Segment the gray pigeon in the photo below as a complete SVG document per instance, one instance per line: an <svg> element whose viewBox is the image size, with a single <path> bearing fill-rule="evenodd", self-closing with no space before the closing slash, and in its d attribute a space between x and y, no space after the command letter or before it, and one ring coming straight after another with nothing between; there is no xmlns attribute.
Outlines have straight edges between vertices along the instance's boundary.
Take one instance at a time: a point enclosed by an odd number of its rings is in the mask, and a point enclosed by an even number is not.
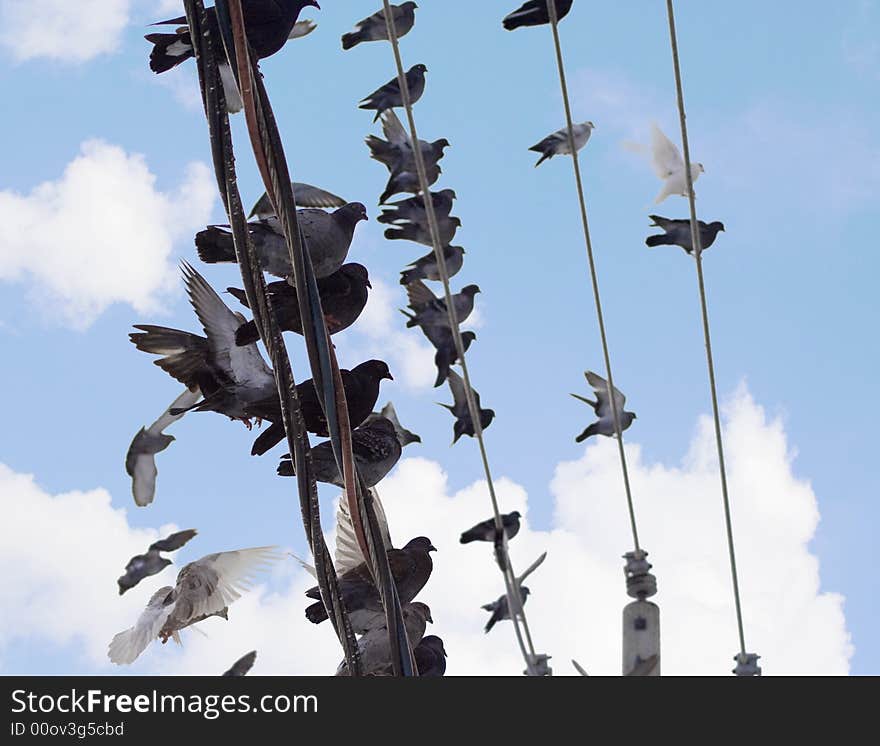
<svg viewBox="0 0 880 746"><path fill-rule="evenodd" d="M448 375L448 383L453 396L453 405L440 404L455 416L453 446L464 434L475 438L475 427L469 409L465 392L465 385L463 380L455 371L449 370ZM483 430L488 429L495 417L494 410L481 408L479 393L474 390L474 397L476 406L480 413L480 419Z"/></svg>
<svg viewBox="0 0 880 746"><path fill-rule="evenodd" d="M109 646L108 657L116 665L127 665L133 663L152 641L158 638L164 643L172 637L177 641L179 631L212 616L226 617L227 607L248 590L259 572L266 569L269 563L284 557L273 547L260 547L208 555L183 567L178 574L175 587L163 587L152 596L146 608L133 627L115 635Z"/></svg>
<svg viewBox="0 0 880 746"><path fill-rule="evenodd" d="M202 401L190 407L170 410L172 416L188 411L214 411L244 422L250 427L249 406L278 394L272 370L266 364L255 344L239 347L235 342L236 331L244 322L244 317L230 310L202 276L184 261L182 271L190 301L205 331L207 338L179 330L149 325L134 326L143 333L131 333L130 339L140 351L164 356L154 363L192 390L201 390Z"/></svg>
<svg viewBox="0 0 880 746"><path fill-rule="evenodd" d="M394 467L401 457L402 448L393 423L384 418L378 418L369 425L360 427L352 431L352 443L354 459L359 473L368 487L372 487L379 483ZM344 483L334 456L330 441L319 444L311 450L314 473L317 481L343 487ZM288 454L283 458L277 472L281 476L295 476L295 464Z"/></svg>
<svg viewBox="0 0 880 746"><path fill-rule="evenodd" d="M257 655L256 651L252 651L235 662L232 667L221 675L225 677L242 677L247 675L254 665Z"/></svg>
<svg viewBox="0 0 880 746"><path fill-rule="evenodd" d="M550 19L546 0L528 0L521 7L504 18L503 25L506 30L511 31L518 28L548 24ZM557 11L558 21L566 16L572 7L573 0L555 0L555 6Z"/></svg>
<svg viewBox="0 0 880 746"><path fill-rule="evenodd" d="M503 595L494 602L484 605L481 608L492 613L484 629L487 634L499 621L511 619L507 596ZM524 606L531 591L526 586L520 586L520 595Z"/></svg>
<svg viewBox="0 0 880 746"><path fill-rule="evenodd" d="M496 528L494 519L489 519L476 525L461 535L460 540L461 545L477 541L488 542L496 542ZM518 533L520 529L520 522L521 514L517 511L512 512L501 516L503 526L508 539L514 538Z"/></svg>
<svg viewBox="0 0 880 746"><path fill-rule="evenodd" d="M391 175L384 191L380 197L379 204L384 204L392 197L401 193L419 194L421 190L421 184L417 171L415 169L395 172ZM428 187L434 185L438 180L442 170L438 163L431 165L426 165L426 175Z"/></svg>
<svg viewBox="0 0 880 746"><path fill-rule="evenodd" d="M415 222L397 224L387 229L384 233L385 238L389 240L403 240L412 241L426 246L433 247L432 235L428 225ZM442 246L448 246L454 240L456 232L461 225L461 220L456 217L447 217L442 219L438 218L439 241Z"/></svg>
<svg viewBox="0 0 880 746"><path fill-rule="evenodd" d="M431 251L411 264L401 272L400 284L405 285L421 280L441 281L439 266L435 254ZM446 245L443 249L443 254L447 272L449 278L454 277L462 268L465 251L462 247Z"/></svg>
<svg viewBox="0 0 880 746"><path fill-rule="evenodd" d="M130 445L126 455L125 464L126 471L132 480L132 492L136 505L144 507L152 503L154 498L158 471L155 460L155 456L166 449L176 439L172 436L164 434L164 430L181 418L183 414L171 415L170 410L185 409L193 405L201 399L201 394L198 390L192 391L187 388L153 424L146 428L142 428L135 436Z"/></svg>
<svg viewBox="0 0 880 746"><path fill-rule="evenodd" d="M198 534L195 528L175 533L165 539L153 543L145 554L135 556L130 559L125 568L125 574L117 580L120 595L133 588L145 578L158 574L167 566L171 564L171 560L161 557L160 553L177 551Z"/></svg>
<svg viewBox="0 0 880 746"><path fill-rule="evenodd" d="M371 152L371 157L386 166L391 174L406 171L415 172L417 168L411 138L393 108L381 113L383 132L387 141L370 134L365 140ZM436 166L445 154L445 149L451 145L447 139L442 138L433 142L420 140L419 144L426 170Z"/></svg>
<svg viewBox="0 0 880 746"><path fill-rule="evenodd" d="M350 203L331 213L318 209L297 210L300 228L305 239L317 278L324 278L338 271L344 263L349 252L357 224L368 219L365 206L360 203ZM287 244L277 217L249 223L249 231L263 269L276 277L287 278L293 273ZM196 235L195 242L199 257L204 262L209 264L237 262L232 234L227 226L210 226Z"/></svg>
<svg viewBox="0 0 880 746"><path fill-rule="evenodd" d="M529 150L543 154L536 164L536 167L545 161L557 155L570 155L571 152L567 127L550 135L529 149ZM573 125L573 131L576 152L581 150L587 143L595 126L591 121Z"/></svg>
<svg viewBox="0 0 880 746"><path fill-rule="evenodd" d="M394 426L401 447L405 447L410 444L422 442L420 436L408 430L402 426L400 422L393 404L389 401L382 409L379 413L373 413L369 415L363 424L368 426L381 418L389 420Z"/></svg>
<svg viewBox="0 0 880 746"><path fill-rule="evenodd" d="M342 50L348 50L363 42L388 40L386 17L383 9L357 23L354 31L342 36ZM418 7L415 2L408 1L396 6L392 5L391 8L397 36L402 39L413 27L415 22L415 11Z"/></svg>
<svg viewBox="0 0 880 746"><path fill-rule="evenodd" d="M402 96L397 76L369 95L359 104L359 108L367 110L376 110L374 122L378 120L382 112L386 110L403 106ZM425 88L425 74L428 70L424 64L416 64L405 74L410 96L410 103L415 104L423 95Z"/></svg>
<svg viewBox="0 0 880 746"><path fill-rule="evenodd" d="M346 200L320 188L304 183L293 182L292 187L297 208L318 208L323 209L340 208L347 204ZM276 217L275 210L268 193L264 192L251 211L249 218L264 220Z"/></svg>
<svg viewBox="0 0 880 746"><path fill-rule="evenodd" d="M411 313L402 312L408 317L407 328L422 327L451 326L445 300L436 296L422 281L418 281L406 285ZM456 317L459 324L463 323L473 311L475 295L481 292L477 285L468 285L463 288L461 292L452 296L453 306L456 312Z"/></svg>
<svg viewBox="0 0 880 746"><path fill-rule="evenodd" d="M588 427L576 438L576 442L580 443L592 436L597 435L612 437L616 435L616 430L607 380L588 370L585 376L590 386L594 389L596 401L592 401L576 394L572 394L573 397L591 406L599 420ZM620 423L621 431L627 430L636 418L635 413L624 411L626 398L615 386L614 391L614 399Z"/></svg>
<svg viewBox="0 0 880 746"><path fill-rule="evenodd" d="M377 218L378 222L386 224L394 224L400 222L409 222L427 225L427 213L424 200L420 194L419 195L391 203L384 209L382 214ZM449 216L454 202L457 197L455 191L451 189L445 189L438 192L431 192L434 210L438 220Z"/></svg>
<svg viewBox="0 0 880 746"><path fill-rule="evenodd" d="M434 635L424 636L413 652L420 677L443 677L446 670L446 653L442 639Z"/></svg>
<svg viewBox="0 0 880 746"><path fill-rule="evenodd" d="M436 348L434 363L438 371L434 386L436 388L442 385L448 378L451 366L460 362L451 328L439 326L426 330L422 327L424 333ZM471 331L463 331L461 335L465 353L469 349L471 344L476 338L476 334Z"/></svg>
<svg viewBox="0 0 880 746"><path fill-rule="evenodd" d="M673 245L681 247L689 254L693 253L691 226L690 220L682 220L670 219L655 215L651 215L652 225L660 228L664 231L664 235L656 235L646 238L646 246L653 247L664 245ZM718 221L707 224L702 221L698 221L701 248L705 250L712 246L719 232L725 231L724 224Z"/></svg>

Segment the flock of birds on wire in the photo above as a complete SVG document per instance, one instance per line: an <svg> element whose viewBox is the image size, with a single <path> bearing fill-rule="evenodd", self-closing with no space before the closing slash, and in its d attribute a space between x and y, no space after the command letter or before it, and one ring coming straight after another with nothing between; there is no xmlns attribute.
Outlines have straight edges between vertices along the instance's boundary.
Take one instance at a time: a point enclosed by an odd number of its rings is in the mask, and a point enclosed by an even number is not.
<svg viewBox="0 0 880 746"><path fill-rule="evenodd" d="M187 388L152 425L137 432L125 461L137 506L148 506L154 499L157 473L155 457L175 440L163 431L189 412L215 412L247 425L269 423L253 443L252 454L261 457L286 439L274 375L257 348L259 336L255 322L232 310L194 267L182 261L183 284L206 336L153 325L138 325L130 340L139 350L159 357L154 363ZM155 639L180 641L179 632L213 616L228 619L228 609L271 564L287 556L271 546L210 554L181 568L174 585L157 589L133 627L114 636L109 648L111 662L130 665ZM294 183L298 219L315 272L328 331L332 336L354 325L367 304L371 287L367 267L347 260L358 224L368 219L365 206L310 185ZM404 105L396 77L363 99L359 107L374 112L386 139L370 134L366 140L371 157L389 169L389 183L379 199L386 238L433 246L411 140L394 110ZM386 362L372 359L342 373L357 467L368 488L374 488L396 465L405 446L422 440L402 426L391 403L375 413L382 382L393 378ZM336 564L341 592L355 632L365 675L390 675L391 654L384 612L343 500L337 510ZM401 270L409 302L406 327L420 329L436 351L436 388L447 382L453 396L454 442L474 432L462 378L452 367L459 362L445 301L426 285L442 278L434 252L430 251ZM387 553L417 667L421 676L443 676L447 656L441 638L424 634L432 618L428 605L414 600L432 575L431 540L421 536ZM279 280L267 286L280 329L303 334L287 243L268 196L263 194L250 215L249 231L263 270ZM249 45L259 60L275 54L290 40L310 34L317 24L298 19L305 6L320 7L314 0L242 0ZM595 399L572 394L592 408L597 418L575 440L616 435L611 396L615 401L622 432L637 416L625 410L625 395L589 370L585 375ZM172 563L162 555L179 550L198 533L187 529L152 544L145 554L132 557L118 581L120 596ZM153 33L144 37L153 44L149 67L158 74L170 70L195 55L184 16L155 24L178 26L172 33ZM680 150L654 125L652 145L654 167L664 185L656 201L688 193ZM457 194L450 188L430 193L450 278L462 270L465 250L452 244L461 221L450 214ZM206 264L237 262L230 227L215 224L198 233L195 243L199 259ZM313 380L296 386L307 432L328 437L328 426ZM647 246L676 245L692 254L690 221L650 216L663 233L647 238ZM341 38L345 51L365 42L388 40L384 11L378 11ZM506 30L550 23L545 0L530 0L502 20ZM311 449L317 481L344 486L329 440ZM540 154L537 166L557 155L571 155L568 129L563 127L529 149ZM438 181L447 140L419 141L430 187ZM471 283L452 297L459 322L467 321L481 288ZM493 518L463 532L460 543L501 541ZM220 75L231 114L243 107L230 67L221 60ZM416 2L392 6L397 33L402 37L414 27ZM413 105L425 92L427 67L418 63L405 73ZM317 586L307 591L306 617L317 625L328 618ZM511 616L506 595L482 607L491 614L484 631ZM576 152L587 144L595 126L590 121L575 125L572 133ZM702 248L709 248L724 225L699 223ZM255 651L236 662L224 675L244 676L255 662ZM507 539L514 539L520 528L519 512L501 516ZM282 477L295 475L292 457L284 455L277 470ZM491 426L495 411L482 408L474 391L483 429ZM376 495L377 514L388 547L392 546L383 509ZM568 15L574 0L556 0L559 20ZM211 34L220 34L214 8L208 8ZM244 291L228 287L228 293L246 307ZM466 349L477 339L472 331L461 334ZM702 164L692 165L693 180L703 172ZM523 602L530 591L519 586ZM336 675L348 675L343 662Z"/></svg>

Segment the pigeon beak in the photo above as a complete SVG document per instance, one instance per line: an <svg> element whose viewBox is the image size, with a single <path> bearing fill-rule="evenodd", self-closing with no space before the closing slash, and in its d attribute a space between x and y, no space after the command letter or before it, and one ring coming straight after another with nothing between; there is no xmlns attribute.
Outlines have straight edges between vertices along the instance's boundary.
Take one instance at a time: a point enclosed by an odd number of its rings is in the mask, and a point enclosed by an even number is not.
<svg viewBox="0 0 880 746"><path fill-rule="evenodd" d="M428 552L435 551L439 551L432 545L430 545L428 551Z"/></svg>
<svg viewBox="0 0 880 746"><path fill-rule="evenodd" d="M389 372L384 378L387 380L389 380L393 381L394 379L393 375Z"/></svg>
<svg viewBox="0 0 880 746"><path fill-rule="evenodd" d="M367 280L366 283L366 287L370 289L372 289L372 286L369 280Z"/></svg>

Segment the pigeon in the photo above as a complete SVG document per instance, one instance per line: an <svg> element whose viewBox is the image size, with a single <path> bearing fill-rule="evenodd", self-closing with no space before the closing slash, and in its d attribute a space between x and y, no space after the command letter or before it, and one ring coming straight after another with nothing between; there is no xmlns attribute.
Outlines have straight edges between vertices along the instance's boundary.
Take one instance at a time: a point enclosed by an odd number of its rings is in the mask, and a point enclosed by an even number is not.
<svg viewBox="0 0 880 746"><path fill-rule="evenodd" d="M182 271L191 303L205 331L207 338L186 332L152 325L136 325L142 333L130 333L130 339L140 351L164 356L154 363L192 390L199 389L204 399L189 407L169 410L172 416L188 411L215 411L235 420L241 420L250 428L250 417L247 413L248 406L278 395L273 371L266 364L255 345L240 347L235 344L235 333L244 321L242 316L231 311L201 275L184 261Z"/></svg>
<svg viewBox="0 0 880 746"><path fill-rule="evenodd" d="M508 15L503 20L503 25L506 30L511 31L521 27L537 26L550 23L549 13L546 0L528 0L519 8ZM574 0L555 0L558 20L562 20L569 12Z"/></svg>
<svg viewBox="0 0 880 746"><path fill-rule="evenodd" d="M365 425L370 425L380 418L388 419L393 425L402 448L414 443L421 443L422 441L420 436L404 428L400 422L393 404L389 401L382 409L379 413L371 413L363 423Z"/></svg>
<svg viewBox="0 0 880 746"><path fill-rule="evenodd" d="M484 629L484 633L488 633L499 621L511 619L507 595L503 595L494 602L484 605L481 608L492 613ZM530 593L529 587L520 586L519 590L523 606L524 606Z"/></svg>
<svg viewBox="0 0 880 746"><path fill-rule="evenodd" d="M423 638L413 651L418 671L420 677L443 677L446 670L446 659L447 655L442 640L434 634Z"/></svg>
<svg viewBox="0 0 880 746"><path fill-rule="evenodd" d="M256 651L252 651L235 662L227 671L222 674L223 677L244 677L251 670L255 662L257 654Z"/></svg>
<svg viewBox="0 0 880 746"><path fill-rule="evenodd" d="M359 105L361 109L377 111L373 122L378 120L383 111L394 108L403 106L402 94L397 76L390 81L363 99ZM421 98L425 88L425 74L428 70L424 64L417 64L407 71L406 76L410 97L410 103L414 104Z"/></svg>
<svg viewBox="0 0 880 746"><path fill-rule="evenodd" d="M340 208L347 204L346 200L320 188L304 183L293 182L292 186L295 202L298 208L318 208L323 209ZM263 220L277 217L271 200L268 194L264 192L253 208L248 217Z"/></svg>
<svg viewBox="0 0 880 746"><path fill-rule="evenodd" d="M343 265L348 254L357 224L368 219L365 206L360 203L350 203L331 213L318 209L306 209L297 211L300 226L317 279L326 277L338 271ZM277 277L286 278L293 274L288 247L279 221L274 218L249 223L249 231L262 267L266 271ZM231 231L225 226L210 226L196 235L195 242L199 257L204 262L210 264L236 262L235 248Z"/></svg>
<svg viewBox="0 0 880 746"><path fill-rule="evenodd" d="M387 141L370 134L365 140L371 152L371 157L386 166L391 174L405 171L415 172L417 167L411 138L393 109L389 109L381 113L382 127ZM436 166L445 154L445 149L451 145L445 137L433 142L420 140L419 144L426 170Z"/></svg>
<svg viewBox="0 0 880 746"><path fill-rule="evenodd" d="M195 528L175 533L165 539L153 543L145 554L135 556L130 559L125 568L125 574L117 580L120 595L133 588L145 578L158 574L167 566L171 564L171 560L161 557L160 552L172 552L181 548L197 534Z"/></svg>
<svg viewBox="0 0 880 746"><path fill-rule="evenodd" d="M334 335L348 328L359 318L365 307L368 299L368 290L372 288L366 268L362 264L351 263L342 266L339 271L317 282L323 312L329 334ZM303 334L297 291L286 280L268 284L268 289L277 323L282 330ZM255 321L249 321L239 327L235 335L237 345L244 346L259 341L259 335ZM228 287L227 291L247 307L247 299L243 290Z"/></svg>
<svg viewBox="0 0 880 746"><path fill-rule="evenodd" d="M539 166L545 161L557 155L571 155L568 130L566 127L548 136L528 150L541 153L541 157L535 165ZM595 126L591 121L573 125L573 132L576 152L580 151L587 143Z"/></svg>
<svg viewBox="0 0 880 746"><path fill-rule="evenodd" d="M440 281L441 279L438 262L435 255L433 250L411 264L401 272L401 285L408 285L419 280L425 280ZM443 252L448 278L454 277L462 268L465 251L462 247L445 245Z"/></svg>
<svg viewBox="0 0 880 746"><path fill-rule="evenodd" d="M655 215L650 216L653 226L661 228L666 234L650 236L646 240L646 246L653 247L664 245L673 245L681 247L688 255L693 253L691 226L690 220L678 220L665 218ZM712 246L716 239L718 233L725 230L724 224L718 221L707 224L702 221L698 221L701 249L705 250Z"/></svg>
<svg viewBox="0 0 880 746"><path fill-rule="evenodd" d="M413 223L398 224L385 230L384 235L387 240L407 240L431 247L433 246L433 240L431 232L427 224ZM454 239L457 230L461 225L461 220L456 217L448 217L444 219L438 219L439 242L443 246L448 246Z"/></svg>
<svg viewBox="0 0 880 746"><path fill-rule="evenodd" d="M400 459L402 448L393 424L385 418L378 418L368 426L362 426L352 431L353 454L357 468L367 487L372 487L379 483L394 467ZM343 487L344 483L334 456L331 444L328 440L311 449L314 474L317 481ZM282 458L278 471L279 476L295 476L295 464L288 454Z"/></svg>
<svg viewBox="0 0 880 746"><path fill-rule="evenodd" d="M409 302L409 307L413 313L402 312L408 317L407 328L422 327L450 326L450 322L445 299L437 297L422 281L418 281L406 285ZM473 311L475 295L482 291L477 285L469 285L464 287L460 293L452 296L453 306L456 312L456 318L459 324L464 322Z"/></svg>
<svg viewBox="0 0 880 746"><path fill-rule="evenodd" d="M307 35L315 27L311 21L297 27L297 20L304 7L310 6L321 9L316 0L245 0L242 4L246 33L251 49L258 59L264 59L277 53L288 40ZM186 15L152 24L154 26L174 25L178 27L174 33L153 33L146 35L145 39L154 45L150 55L150 69L157 74L164 73L194 56L194 52ZM243 106L234 75L227 62L222 61L218 67L226 96L228 110L232 113L240 111ZM217 43L220 37L215 8L211 6L207 11L209 24L208 31Z"/></svg>
<svg viewBox="0 0 880 746"><path fill-rule="evenodd" d="M379 204L383 205L392 197L401 193L417 194L421 192L421 183L417 172L414 167L413 170L405 170L396 172L391 175L384 191L380 197ZM434 185L443 171L438 164L426 164L426 177L428 187Z"/></svg>
<svg viewBox="0 0 880 746"><path fill-rule="evenodd" d="M115 635L109 646L108 658L116 665L127 665L133 663L152 641L158 637L164 643L173 636L178 641L178 632L211 616L226 616L227 607L240 597L250 586L258 572L265 569L269 563L282 557L274 547L260 547L208 555L183 567L179 572L175 587L166 586L155 593L134 626Z"/></svg>
<svg viewBox="0 0 880 746"><path fill-rule="evenodd" d="M672 195L688 196L684 160L677 146L654 124L652 128L652 157L653 165L656 175L665 183L654 204L659 204ZM696 182L705 169L701 163L691 163L691 170L692 182Z"/></svg>
<svg viewBox="0 0 880 746"><path fill-rule="evenodd" d="M387 25L384 9L356 23L355 31L342 35L342 50L348 50L364 42L388 40ZM396 6L391 6L397 37L402 38L413 28L415 21L415 11L418 7L415 2L408 1Z"/></svg>
<svg viewBox="0 0 880 746"><path fill-rule="evenodd" d="M449 327L432 327L429 331L423 330L429 340L435 345L436 351L434 361L438 371L437 379L435 381L434 388L440 387L448 378L451 366L460 362L452 331ZM461 333L462 341L465 352L469 349L470 345L476 338L476 334L470 330Z"/></svg>
<svg viewBox="0 0 880 746"><path fill-rule="evenodd" d="M490 542L496 542L496 529L494 519L490 519L476 525L461 535L460 540L461 545L477 541ZM515 511L501 516L503 526L508 539L514 538L518 533L520 529L520 522L521 514L517 511Z"/></svg>
<svg viewBox="0 0 880 746"><path fill-rule="evenodd" d="M370 360L351 370L341 370L351 428L359 427L372 412L378 398L381 380L394 380L386 363L378 360ZM257 456L263 455L285 439L286 433L282 420L278 396L269 399L264 403L258 403L248 411L254 416L271 420L273 424L258 438L253 447L252 455ZM307 431L323 437L329 437L327 421L313 380L309 379L295 387Z"/></svg>
<svg viewBox="0 0 880 746"><path fill-rule="evenodd" d="M572 394L573 397L591 406L599 420L588 427L576 438L576 442L580 443L595 435L602 435L612 437L616 435L616 430L607 381L600 376L590 371L586 371L585 376L590 386L595 390L596 402L592 401L576 394ZM620 423L621 432L627 430L636 418L636 413L624 411L626 397L614 386L614 398Z"/></svg>
<svg viewBox="0 0 880 746"><path fill-rule="evenodd" d="M418 195L388 204L382 214L377 218L378 222L386 224L394 224L400 222L407 222L427 224L427 213L422 195ZM436 216L439 220L449 216L456 196L455 190L445 189L438 192L432 192L431 196Z"/></svg>
<svg viewBox="0 0 880 746"><path fill-rule="evenodd" d="M193 405L201 399L201 394L198 389L191 391L188 387L153 424L146 428L142 428L135 436L130 445L126 455L125 464L126 471L132 480L132 492L136 505L144 507L152 503L155 495L156 480L158 473L155 456L169 447L175 437L164 434L164 430L183 416L182 414L172 415L170 409L185 409Z"/></svg>
<svg viewBox="0 0 880 746"><path fill-rule="evenodd" d="M418 537L408 542L402 549L389 549L386 553L401 605L410 603L427 583L433 569L430 552L437 550L427 537ZM355 632L362 635L376 625L377 619L385 619L378 592L366 564L362 563L339 576L339 588ZM313 587L305 593L307 597L318 602L306 608L306 616L313 624L319 624L328 618L325 607L321 601L319 587Z"/></svg>
<svg viewBox="0 0 880 746"><path fill-rule="evenodd" d="M393 665L391 661L391 649L386 619L384 614L376 618L372 626L357 642L363 676L393 676ZM411 648L415 648L424 637L427 623L433 623L429 606L420 602L415 602L402 606L401 610L408 640ZM336 676L349 676L347 664L344 660L337 668Z"/></svg>
<svg viewBox="0 0 880 746"><path fill-rule="evenodd" d="M455 416L453 446L464 434L475 438L475 428L467 402L464 380L454 371L450 370L448 374L448 381L453 397L453 405L440 404ZM482 409L480 405L480 395L473 390L475 404L480 413L481 429L486 430L491 424L495 416L495 412L490 409Z"/></svg>

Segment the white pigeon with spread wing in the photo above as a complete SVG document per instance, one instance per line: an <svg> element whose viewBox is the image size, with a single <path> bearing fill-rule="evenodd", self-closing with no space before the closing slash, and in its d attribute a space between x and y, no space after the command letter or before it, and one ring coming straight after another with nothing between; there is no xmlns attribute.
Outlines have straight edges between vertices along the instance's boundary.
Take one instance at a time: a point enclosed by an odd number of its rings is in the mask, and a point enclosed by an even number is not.
<svg viewBox="0 0 880 746"><path fill-rule="evenodd" d="M657 125L652 124L652 133L651 152L653 165L656 175L665 183L654 204L659 204L672 195L688 196L685 163L679 149L660 129ZM691 163L691 170L692 182L696 182L705 169L701 163Z"/></svg>

